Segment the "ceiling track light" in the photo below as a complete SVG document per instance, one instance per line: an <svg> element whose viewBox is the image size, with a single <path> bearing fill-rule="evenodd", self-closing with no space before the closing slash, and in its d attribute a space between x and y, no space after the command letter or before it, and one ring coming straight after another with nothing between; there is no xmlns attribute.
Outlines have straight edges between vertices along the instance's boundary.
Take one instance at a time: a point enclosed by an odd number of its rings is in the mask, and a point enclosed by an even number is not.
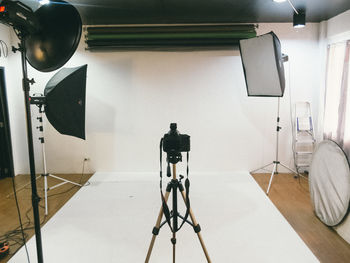
<svg viewBox="0 0 350 263"><path fill-rule="evenodd" d="M296 28L301 28L305 27L306 20L305 11L300 10L298 11L295 7L291 1L292 0L273 0L274 2L281 3L287 1L293 9L294 10L293 15L293 27Z"/></svg>
<svg viewBox="0 0 350 263"><path fill-rule="evenodd" d="M301 28L305 27L305 22L306 20L305 13L301 11L297 12L299 13L295 12L294 11L293 18L293 27L296 28Z"/></svg>
<svg viewBox="0 0 350 263"><path fill-rule="evenodd" d="M45 5L50 3L50 0L41 0L39 1L40 5Z"/></svg>

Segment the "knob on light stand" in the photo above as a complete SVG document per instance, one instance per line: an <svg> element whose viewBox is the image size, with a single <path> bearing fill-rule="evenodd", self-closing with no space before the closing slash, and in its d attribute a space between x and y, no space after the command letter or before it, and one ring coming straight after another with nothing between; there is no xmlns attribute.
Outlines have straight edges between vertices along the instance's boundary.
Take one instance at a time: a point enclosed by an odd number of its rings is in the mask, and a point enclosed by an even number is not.
<svg viewBox="0 0 350 263"><path fill-rule="evenodd" d="M22 83L24 94L25 107L27 130L28 150L32 193L32 201L37 253L37 262L43 263L43 256L40 226L39 204L40 199L37 193L32 127L30 107L30 98L29 94L31 82L28 77L27 66L27 60L34 69L44 72L53 71L64 65L74 53L78 45L81 36L82 26L80 15L74 6L64 1L59 0L47 5L42 6L34 12L31 8L18 1L12 1L6 0L0 2L0 22L13 28L20 41L19 47L13 51L21 51L22 76L23 75Z"/></svg>

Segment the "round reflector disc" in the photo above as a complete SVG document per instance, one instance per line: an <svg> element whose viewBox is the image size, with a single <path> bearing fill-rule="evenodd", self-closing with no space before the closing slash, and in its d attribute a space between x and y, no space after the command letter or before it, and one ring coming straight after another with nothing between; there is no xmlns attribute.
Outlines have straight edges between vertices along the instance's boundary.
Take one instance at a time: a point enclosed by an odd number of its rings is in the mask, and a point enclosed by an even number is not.
<svg viewBox="0 0 350 263"><path fill-rule="evenodd" d="M74 53L79 43L82 30L82 24L80 16L75 7L64 1L55 1L48 4L44 5L35 11L35 15L39 22L40 27L37 33L29 35L25 40L26 52L26 58L30 65L36 69L43 72L47 72L55 70L63 66L71 57Z"/></svg>
<svg viewBox="0 0 350 263"><path fill-rule="evenodd" d="M310 168L309 183L311 197L315 212L319 219L328 226L334 226L340 223L346 215L348 211L350 199L350 170L348 161L346 156L342 149L334 142L329 140L325 140L318 144L314 152Z"/></svg>

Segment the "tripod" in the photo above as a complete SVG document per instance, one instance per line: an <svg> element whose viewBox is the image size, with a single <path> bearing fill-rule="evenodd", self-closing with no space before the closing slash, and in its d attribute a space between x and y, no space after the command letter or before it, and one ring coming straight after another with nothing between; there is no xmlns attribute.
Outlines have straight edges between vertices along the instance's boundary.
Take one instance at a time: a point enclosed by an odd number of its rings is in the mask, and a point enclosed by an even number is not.
<svg viewBox="0 0 350 263"><path fill-rule="evenodd" d="M273 165L273 167L269 182L269 183L266 194L268 195L270 190L273 178L275 174L278 174L278 165L282 166L283 167L291 172L296 175L298 175L298 173L290 168L279 161L279 146L279 132L281 129L280 125L279 127L280 119L280 97L278 97L278 101L277 118L276 137L276 159L272 162L259 168L252 171L249 173L253 173L257 171L262 170L267 167L271 165Z"/></svg>
<svg viewBox="0 0 350 263"><path fill-rule="evenodd" d="M179 181L176 176L176 164L172 164L173 175L172 180L168 183L164 197L164 202L167 202L170 194L172 191L172 201L173 209L170 215L172 222L172 226L173 232L172 236L171 241L173 245L173 263L175 263L176 239L176 231L180 229L178 229L178 218L184 219L184 217L179 214L177 208L177 191L181 192L180 193L186 205L186 195L182 184L180 179ZM162 206L159 213L156 223L155 227L153 229L152 233L153 235L149 247L145 261L145 263L148 263L150 258L155 241L161 227L165 225L168 221L161 222L163 215L163 206ZM201 229L194 216L193 212L191 208L189 208L189 214L192 222L186 220L185 222L192 226L199 239L202 248L208 263L211 263L211 261L203 240L201 234Z"/></svg>

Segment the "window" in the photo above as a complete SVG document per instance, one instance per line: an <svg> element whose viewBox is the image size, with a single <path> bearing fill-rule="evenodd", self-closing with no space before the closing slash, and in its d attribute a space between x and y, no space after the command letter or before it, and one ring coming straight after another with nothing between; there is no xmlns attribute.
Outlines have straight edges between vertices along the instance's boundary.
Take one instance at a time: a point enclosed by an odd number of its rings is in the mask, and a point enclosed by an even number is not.
<svg viewBox="0 0 350 263"><path fill-rule="evenodd" d="M339 144L346 153L349 158L350 156L350 83L349 79L350 75L349 59L350 49L350 41L334 44L333 44L328 47L326 88L325 106L324 127L324 138L333 140Z"/></svg>

